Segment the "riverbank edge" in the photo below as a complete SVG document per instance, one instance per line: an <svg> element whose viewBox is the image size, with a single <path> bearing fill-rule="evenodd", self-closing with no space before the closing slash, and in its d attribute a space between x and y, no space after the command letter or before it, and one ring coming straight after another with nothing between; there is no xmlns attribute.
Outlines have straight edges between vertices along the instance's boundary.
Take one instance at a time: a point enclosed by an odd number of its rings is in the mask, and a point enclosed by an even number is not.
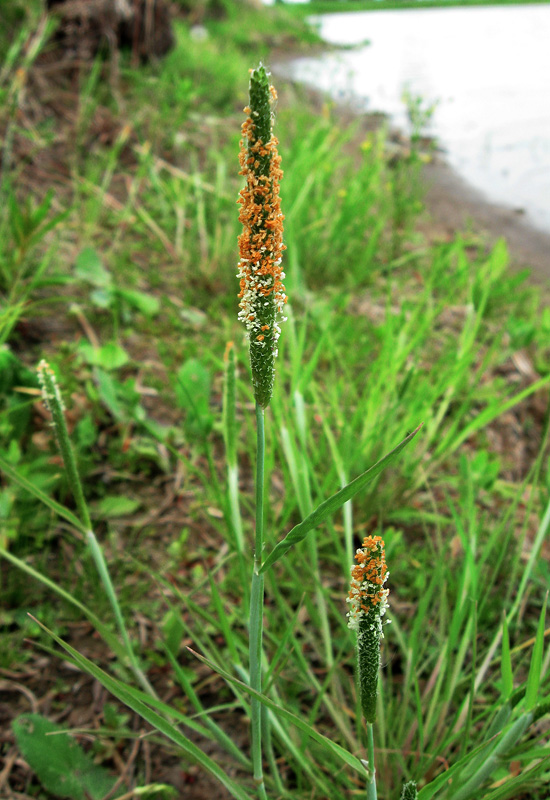
<svg viewBox="0 0 550 800"><path fill-rule="evenodd" d="M529 270L529 280L550 292L550 234L532 225L524 216L522 210L494 203L469 184L446 162L444 151L438 150L423 168L421 176L425 211L420 220L420 227L429 240L445 239L460 233L465 233L473 236L489 248L500 239L505 239L508 247L511 267L516 270ZM306 93L313 110L319 110L326 103L339 106L346 118L361 117L373 121L367 127L373 127L386 117L380 112L366 113L348 104L340 105L327 93L290 78L288 72L291 63L303 57L316 57L342 49L328 44L302 49L298 47L288 50L272 50L270 68L275 76ZM399 132L396 138L403 138L403 133Z"/></svg>
<svg viewBox="0 0 550 800"><path fill-rule="evenodd" d="M530 224L521 210L493 203L466 182L446 163L443 154L424 167L423 172L424 203L433 225L443 236L462 231L470 232L490 246L500 239L506 239L512 268L529 270L530 281L550 290L550 234Z"/></svg>

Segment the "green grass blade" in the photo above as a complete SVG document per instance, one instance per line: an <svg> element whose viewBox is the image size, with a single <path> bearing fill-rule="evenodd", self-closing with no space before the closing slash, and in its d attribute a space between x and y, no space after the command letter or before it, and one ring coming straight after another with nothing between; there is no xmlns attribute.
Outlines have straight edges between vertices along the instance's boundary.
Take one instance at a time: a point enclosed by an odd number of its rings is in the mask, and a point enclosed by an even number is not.
<svg viewBox="0 0 550 800"><path fill-rule="evenodd" d="M141 667L138 659L134 651L130 637L118 599L115 588L112 582L102 549L92 529L86 532L86 537L94 562L115 617L119 631L123 640L127 656L135 676L144 689L150 694L155 696L155 693Z"/></svg>
<svg viewBox="0 0 550 800"><path fill-rule="evenodd" d="M481 753L483 749L487 747L490 743L484 742L476 748L476 749L466 756L462 758L457 762L438 776L432 781L421 789L418 794L418 800L431 800L436 794L440 790L447 785L454 774L467 765L471 758Z"/></svg>
<svg viewBox="0 0 550 800"><path fill-rule="evenodd" d="M536 704L540 684L545 632L545 617L548 598L547 592L540 614L536 637L531 660L527 683L525 701L525 706L527 710L532 710Z"/></svg>
<svg viewBox="0 0 550 800"><path fill-rule="evenodd" d="M508 701L513 691L513 674L510 649L509 634L506 618L504 615L503 622L501 659L501 672L503 688L502 693L504 699Z"/></svg>
<svg viewBox="0 0 550 800"><path fill-rule="evenodd" d="M226 459L228 466L234 467L237 461L236 454L236 370L235 355L233 343L229 342L226 347L224 358L224 386L222 419L223 429L223 434L226 451Z"/></svg>
<svg viewBox="0 0 550 800"><path fill-rule="evenodd" d="M0 557L4 558L25 573L46 586L53 592L72 605L80 610L94 627L111 650L120 658L124 658L124 651L118 640L103 622L87 607L49 578L21 560L11 553L0 547Z"/></svg>
<svg viewBox="0 0 550 800"><path fill-rule="evenodd" d="M541 548L550 526L550 502L548 502L531 548L528 561L523 571L520 583L512 609L507 616L509 622L519 608L522 602L527 584L532 574L534 567L538 560Z"/></svg>
<svg viewBox="0 0 550 800"><path fill-rule="evenodd" d="M310 531L317 527L379 475L383 470L414 437L423 426L419 426L410 434L392 451L338 492L322 503L310 514L290 531L284 539L278 543L265 560L261 567L260 572L264 571L279 559L295 545L302 541Z"/></svg>
<svg viewBox="0 0 550 800"><path fill-rule="evenodd" d="M150 701L145 702L139 698L137 692L109 675L77 651L33 617L35 622L69 654L82 670L98 680L107 690L168 738L179 746L182 750L193 762L197 763L214 777L238 800L251 800L251 797L220 768L217 763L204 753L172 724L162 716L154 711L149 707Z"/></svg>
<svg viewBox="0 0 550 800"><path fill-rule="evenodd" d="M182 725L187 727L206 739L211 738L208 728L196 721L196 717L190 717L157 699L153 698L143 691L127 684L121 683L130 694L148 706L161 712L166 719L173 719ZM48 645L41 642L35 641L35 646L55 659L59 658L59 653L54 644ZM68 654L64 654L63 658L65 662L71 665L76 669L82 669L82 665ZM29 614L29 618L35 619Z"/></svg>
<svg viewBox="0 0 550 800"><path fill-rule="evenodd" d="M279 715L283 717L294 725L301 731L333 753L338 759L358 772L365 778L365 769L360 760L355 757L342 747L316 731L301 718L285 709L265 695L254 690L244 683L199 654L189 648L187 648L198 660L205 664L228 682L237 686Z"/></svg>
<svg viewBox="0 0 550 800"><path fill-rule="evenodd" d="M523 714L500 735L491 740L491 752L482 759L478 758L481 762L478 769L472 769L470 765L465 773L465 782L461 781L455 793L451 793L452 800L477 800L481 786L487 781L499 765L501 756L517 744L533 720L533 712Z"/></svg>
<svg viewBox="0 0 550 800"><path fill-rule="evenodd" d="M550 753L530 769L521 771L519 775L508 780L494 791L489 794L484 795L483 800L515 800L519 795L519 790L548 767L550 762Z"/></svg>
<svg viewBox="0 0 550 800"><path fill-rule="evenodd" d="M508 701L500 707L491 722L486 733L486 739L488 740L497 735L506 727L512 715L513 709L512 704Z"/></svg>
<svg viewBox="0 0 550 800"><path fill-rule="evenodd" d="M464 428L455 438L453 442L448 444L445 440L440 444L434 455L435 459L444 452L446 456L456 451L460 445L475 433L488 425L495 419L501 416L510 409L547 385L550 380L550 374L531 384L521 391L506 400L501 402L496 401L490 404L482 411L468 424Z"/></svg>
<svg viewBox="0 0 550 800"><path fill-rule="evenodd" d="M26 478L22 475L3 458L0 455L0 468L8 478L39 500L57 514L65 519L69 522L76 528L83 533L88 532L84 524L68 509L50 497L35 486Z"/></svg>
<svg viewBox="0 0 550 800"><path fill-rule="evenodd" d="M209 715L209 711L204 709L191 683L186 674L172 653L165 647L165 652L171 664L175 674L183 690L198 714L205 717L204 722L215 740L229 753L246 768L250 767L250 761L247 757Z"/></svg>
<svg viewBox="0 0 550 800"><path fill-rule="evenodd" d="M240 508L239 489L239 479L237 457L236 389L236 363L233 343L229 342L226 346L224 358L224 380L222 422L223 434L225 446L227 475L227 499L229 507L230 524L233 534L235 547L239 555L241 572L244 586L246 586L245 573L245 563L243 557L245 542Z"/></svg>

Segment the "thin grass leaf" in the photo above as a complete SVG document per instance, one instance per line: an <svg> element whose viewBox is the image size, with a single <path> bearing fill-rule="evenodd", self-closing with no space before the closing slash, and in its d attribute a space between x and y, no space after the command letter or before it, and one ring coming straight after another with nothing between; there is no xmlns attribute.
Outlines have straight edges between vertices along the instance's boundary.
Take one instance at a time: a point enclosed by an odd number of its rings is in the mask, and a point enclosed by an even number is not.
<svg viewBox="0 0 550 800"><path fill-rule="evenodd" d="M504 699L508 700L513 691L513 674L510 649L509 634L505 615L503 619L502 636L501 661L501 672L503 688L502 693Z"/></svg>
<svg viewBox="0 0 550 800"><path fill-rule="evenodd" d="M434 459L443 454L447 457L458 449L459 446L477 431L485 427L495 419L502 416L508 410L547 385L550 380L550 375L547 375L501 403L497 401L489 405L482 411L468 424L464 428L456 437L453 442L447 445L447 441L443 440L437 449L434 455Z"/></svg>
<svg viewBox="0 0 550 800"><path fill-rule="evenodd" d="M236 454L236 435L237 431L236 420L236 368L234 347L232 342L228 342L224 357L224 386L222 419L223 433L226 451L226 459L228 466L234 467L237 461Z"/></svg>
<svg viewBox="0 0 550 800"><path fill-rule="evenodd" d="M242 560L242 555L244 551L244 536L239 499L239 477L237 459L236 385L236 363L233 342L228 342L224 357L224 385L222 419L223 434L226 453L227 477L227 496L229 507L230 521L234 537L236 550L241 558L241 569L244 575L244 564Z"/></svg>
<svg viewBox="0 0 550 800"><path fill-rule="evenodd" d="M252 697L256 697L259 701L277 714L283 717L294 725L301 731L331 752L342 762L354 769L364 777L365 769L361 761L339 745L322 735L296 715L282 707L265 695L256 691L215 664L188 647L187 650L200 661L222 677L228 682L237 686Z"/></svg>
<svg viewBox="0 0 550 800"><path fill-rule="evenodd" d="M208 728L195 720L206 713L213 713L215 709L210 707L207 712L204 711L192 717L186 715L176 709L157 699L152 697L144 691L130 685L121 683L128 692L147 706L157 710L167 719L173 719L206 739L211 738ZM54 645L47 645L41 642L35 641L34 646L56 659L59 658L59 652ZM72 665L76 669L82 669L82 665L68 654L64 654L63 658L65 662ZM241 754L242 758L246 759L245 754ZM31 614L27 615L34 620Z"/></svg>
<svg viewBox="0 0 550 800"><path fill-rule="evenodd" d="M210 715L213 709L204 709L190 681L187 677L185 672L177 661L173 654L165 647L166 654L171 664L175 674L183 690L198 714L205 715L205 725L209 730L216 741L239 762L246 768L250 768L250 760L218 725Z"/></svg>
<svg viewBox="0 0 550 800"><path fill-rule="evenodd" d="M461 751L461 756L467 752L467 744L471 739L471 733L473 713L473 707L475 692L475 684L477 653L477 638L478 634L477 621L477 606L475 603L472 610L473 622L473 632L471 638L471 659L472 667L470 679L470 689L467 701L467 711L465 723L462 733L463 739L463 745ZM448 706L445 706L446 713Z"/></svg>
<svg viewBox="0 0 550 800"><path fill-rule="evenodd" d="M486 734L486 739L489 740L494 736L498 735L507 725L512 715L513 708L509 701L499 708L488 728Z"/></svg>
<svg viewBox="0 0 550 800"><path fill-rule="evenodd" d="M540 684L545 632L545 617L548 598L548 591L540 614L535 643L533 650L527 682L525 701L525 706L527 710L532 710L536 704Z"/></svg>
<svg viewBox="0 0 550 800"><path fill-rule="evenodd" d="M533 747L523 751L514 753L514 761L518 764L522 764L530 765L534 760L543 759L550 756L550 746L548 745L545 747ZM541 737L544 737L544 731L539 731Z"/></svg>
<svg viewBox="0 0 550 800"><path fill-rule="evenodd" d="M465 780L461 780L456 792L449 795L454 800L477 800L480 788L491 776L500 763L501 757L517 744L527 729L533 721L533 712L523 714L502 732L491 741L491 752L482 758L478 757L474 763L479 764L477 770L472 764L468 764L468 768L464 776Z"/></svg>
<svg viewBox="0 0 550 800"><path fill-rule="evenodd" d="M514 800L518 797L519 790L547 768L550 763L550 753L530 769L526 770L522 770L520 774L515 777L508 780L494 791L489 794L484 795L483 800L509 800L511 797Z"/></svg>
<svg viewBox="0 0 550 800"><path fill-rule="evenodd" d="M310 531L317 527L379 475L383 470L414 437L423 425L420 425L410 434L392 451L338 492L322 503L300 523L293 528L282 541L278 543L265 560L261 567L260 572L264 571L283 556L289 550L304 539Z"/></svg>
<svg viewBox="0 0 550 800"><path fill-rule="evenodd" d="M92 529L86 532L86 539L88 544L98 573L116 619L119 630L124 643L127 656L134 674L144 689L153 696L156 695L141 667L138 659L134 651L130 637L118 599L115 588L111 579L102 549Z"/></svg>
<svg viewBox="0 0 550 800"><path fill-rule="evenodd" d="M168 738L179 746L183 751L193 762L197 763L214 777L238 800L251 800L250 796L230 778L224 772L217 764L164 717L152 710L149 706L154 704L151 698L147 698L147 704L142 700L137 691L113 678L77 651L33 617L30 617L69 654L81 669L99 681L107 690Z"/></svg>
<svg viewBox="0 0 550 800"><path fill-rule="evenodd" d="M420 790L417 800L430 800L435 796L438 791L451 782L452 777L463 767L467 765L471 758L479 754L482 750L488 746L489 742L484 742L469 754L461 759Z"/></svg>
<svg viewBox="0 0 550 800"><path fill-rule="evenodd" d="M290 656L294 645L292 639L295 629L296 622L303 606L303 596L298 604L290 620L285 627L285 631L279 642L276 650L270 660L269 667L264 679L266 687L266 693L269 689L272 675L278 675L283 665Z"/></svg>
<svg viewBox="0 0 550 800"><path fill-rule="evenodd" d="M104 641L119 658L124 658L125 653L118 640L104 623L87 607L53 581L24 562L8 551L0 547L0 555L22 571L36 580L42 583L53 592L82 612L100 635Z"/></svg>
<svg viewBox="0 0 550 800"><path fill-rule="evenodd" d="M519 608L523 601L525 590L539 556L540 550L545 539L550 525L550 500L546 507L535 538L531 547L528 561L523 571L520 583L513 606L507 616L508 621L510 621Z"/></svg>
<svg viewBox="0 0 550 800"><path fill-rule="evenodd" d="M69 522L77 529L83 533L87 532L86 526L67 508L54 500L39 489L7 462L4 458L0 456L0 468L6 475L11 480L43 503L57 514L65 519Z"/></svg>

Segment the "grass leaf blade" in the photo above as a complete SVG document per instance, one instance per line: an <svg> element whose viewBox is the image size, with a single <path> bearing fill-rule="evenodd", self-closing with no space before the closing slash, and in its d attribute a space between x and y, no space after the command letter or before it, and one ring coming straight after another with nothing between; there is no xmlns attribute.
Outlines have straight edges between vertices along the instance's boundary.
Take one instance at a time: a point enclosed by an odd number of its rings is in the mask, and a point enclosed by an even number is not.
<svg viewBox="0 0 550 800"><path fill-rule="evenodd" d="M31 566L4 548L0 546L0 558L4 558L23 572L44 585L54 593L81 611L95 628L106 643L119 658L124 657L124 651L121 647L117 639L106 625L93 612L70 593L66 591L54 581L50 580L47 576L36 570Z"/></svg>
<svg viewBox="0 0 550 800"><path fill-rule="evenodd" d="M528 770L522 770L520 774L515 777L507 779L502 785L496 788L496 790L484 796L484 800L508 800L517 798L519 790L529 784L529 781L547 769L550 762L550 753Z"/></svg>
<svg viewBox="0 0 550 800"><path fill-rule="evenodd" d="M214 777L238 800L251 800L250 796L223 771L214 760L208 756L176 727L164 717L154 711L128 687L105 672L34 618L36 623L64 649L70 655L82 670L96 678L107 690L180 747L192 761L199 764Z"/></svg>
<svg viewBox="0 0 550 800"><path fill-rule="evenodd" d="M317 527L353 497L382 472L385 468L414 437L422 426L420 425L389 453L367 470L321 504L310 514L290 531L284 539L275 546L262 565L260 572L264 571L283 556L286 552L305 538L310 531Z"/></svg>
<svg viewBox="0 0 550 800"><path fill-rule="evenodd" d="M525 706L527 710L532 710L536 704L540 682L544 644L545 626L545 617L548 598L547 592L540 614L536 637L531 660L527 682L525 701Z"/></svg>
<svg viewBox="0 0 550 800"><path fill-rule="evenodd" d="M503 622L502 644L501 663L501 667L502 683L503 687L502 692L504 699L508 700L513 692L513 673L511 659L509 636L507 621L504 615Z"/></svg>
<svg viewBox="0 0 550 800"><path fill-rule="evenodd" d="M227 681L237 686L252 697L256 697L260 702L279 715L285 718L308 736L331 751L340 760L358 772L364 777L365 769L358 759L342 747L318 732L301 718L282 707L265 695L256 691L246 684L225 671L212 662L191 649L187 648L191 654Z"/></svg>
<svg viewBox="0 0 550 800"><path fill-rule="evenodd" d="M11 480L43 503L58 515L64 518L80 531L86 533L87 529L78 518L68 509L53 499L43 492L33 484L17 470L8 463L4 458L0 456L0 468L6 475Z"/></svg>

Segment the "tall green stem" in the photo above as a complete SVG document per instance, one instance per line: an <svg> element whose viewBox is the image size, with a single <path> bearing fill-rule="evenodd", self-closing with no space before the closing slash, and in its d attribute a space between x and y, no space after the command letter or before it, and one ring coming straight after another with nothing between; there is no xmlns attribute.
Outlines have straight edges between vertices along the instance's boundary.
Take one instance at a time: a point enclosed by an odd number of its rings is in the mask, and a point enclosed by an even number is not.
<svg viewBox="0 0 550 800"><path fill-rule="evenodd" d="M262 640L263 624L264 584L263 574L259 573L262 558L263 546L264 490L265 441L264 422L264 409L256 403L257 447L256 478L256 522L254 560L251 591L249 637L250 687L261 693ZM251 700L251 728L253 773L259 796L263 800L267 798L263 776L261 729L261 702L254 696Z"/></svg>
<svg viewBox="0 0 550 800"><path fill-rule="evenodd" d="M368 769L367 790L366 795L368 800L377 800L376 775L374 755L373 725L370 723L367 724L367 747Z"/></svg>

